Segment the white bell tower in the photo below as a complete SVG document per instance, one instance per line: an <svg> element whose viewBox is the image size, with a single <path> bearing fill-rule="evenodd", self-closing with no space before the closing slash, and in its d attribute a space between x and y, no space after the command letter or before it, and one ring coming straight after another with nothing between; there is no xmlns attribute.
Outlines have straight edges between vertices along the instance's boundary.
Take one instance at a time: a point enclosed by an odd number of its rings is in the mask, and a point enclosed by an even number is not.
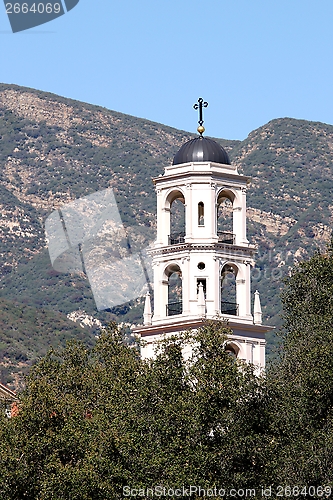
<svg viewBox="0 0 333 500"><path fill-rule="evenodd" d="M154 309L151 315L150 295L146 297L144 325L136 330L147 343L142 349L142 357L152 357L154 353L154 343L166 335L199 327L205 319L225 318L233 332L228 347L232 354L259 367L265 367L265 333L272 329L262 325L259 292L255 293L254 310L252 315L251 307L250 269L254 262L255 247L248 242L246 234L246 192L249 178L238 173L236 166L232 166L225 150L213 140L203 137L202 107L207 107L200 98L196 107L200 112L198 137L184 144L175 156L172 165L166 167L164 175L153 179L157 194L157 238L151 253L153 260L154 284ZM182 230L175 217L181 218L180 210L174 216L172 208L176 201L184 205L185 213Z"/></svg>

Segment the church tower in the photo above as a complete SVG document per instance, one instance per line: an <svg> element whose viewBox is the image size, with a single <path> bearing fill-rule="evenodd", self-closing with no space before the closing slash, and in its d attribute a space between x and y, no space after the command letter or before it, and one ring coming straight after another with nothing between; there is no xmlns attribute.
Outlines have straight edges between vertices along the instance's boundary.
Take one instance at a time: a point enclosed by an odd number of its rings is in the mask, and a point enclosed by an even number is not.
<svg viewBox="0 0 333 500"><path fill-rule="evenodd" d="M216 142L203 136L204 129L202 111L208 104L200 98L194 107L199 110L199 136L183 145L174 157L173 164L165 168L165 174L153 179L157 194L157 237L151 253L153 262L154 284L154 309L152 315L149 293L146 297L144 316L144 326L135 330L147 344L142 349L142 357L154 356L154 344L160 339L171 334L200 327L205 319L226 319L233 333L227 347L234 356L261 367L265 367L265 333L271 329L262 325L259 292L254 293L254 310L252 315L251 302L250 272L254 262L255 247L249 243L246 233L246 194L249 178L238 173L236 166L231 165L227 152Z"/></svg>

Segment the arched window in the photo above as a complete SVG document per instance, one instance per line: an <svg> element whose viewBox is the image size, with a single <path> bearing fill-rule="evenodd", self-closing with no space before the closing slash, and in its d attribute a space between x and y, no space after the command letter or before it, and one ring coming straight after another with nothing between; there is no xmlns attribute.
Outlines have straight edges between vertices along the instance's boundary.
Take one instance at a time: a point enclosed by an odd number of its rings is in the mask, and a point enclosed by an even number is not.
<svg viewBox="0 0 333 500"><path fill-rule="evenodd" d="M237 269L227 263L222 269L221 280L221 313L232 315L238 315L238 305L236 301L236 283Z"/></svg>
<svg viewBox="0 0 333 500"><path fill-rule="evenodd" d="M200 226L204 226L204 204L203 202L199 202L198 205L198 225Z"/></svg>
<svg viewBox="0 0 333 500"><path fill-rule="evenodd" d="M227 343L225 347L225 352L233 358L235 359L238 357L239 349L235 344L231 343Z"/></svg>
<svg viewBox="0 0 333 500"><path fill-rule="evenodd" d="M233 206L234 196L232 192L226 191L222 191L219 195L217 202L217 233L220 242L230 244L234 244L233 223Z"/></svg>
<svg viewBox="0 0 333 500"><path fill-rule="evenodd" d="M166 310L166 315L169 316L180 314L182 313L182 276L181 271L179 266L175 264L170 264L166 270L166 274L168 278L168 302Z"/></svg>
<svg viewBox="0 0 333 500"><path fill-rule="evenodd" d="M170 211L170 224L169 243L170 245L174 244L183 243L185 240L185 201L183 194L179 191L174 191L169 195Z"/></svg>

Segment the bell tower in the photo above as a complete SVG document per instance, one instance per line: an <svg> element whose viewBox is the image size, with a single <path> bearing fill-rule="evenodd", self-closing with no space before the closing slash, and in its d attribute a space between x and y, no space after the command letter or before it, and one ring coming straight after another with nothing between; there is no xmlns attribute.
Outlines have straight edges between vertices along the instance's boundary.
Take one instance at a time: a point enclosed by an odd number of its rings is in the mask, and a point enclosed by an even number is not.
<svg viewBox="0 0 333 500"><path fill-rule="evenodd" d="M209 105L200 98L194 107L199 110L199 136L185 143L176 154L172 165L166 167L163 175L154 179L157 195L157 238L151 251L154 276L154 310L152 315L149 293L146 297L144 317L144 326L135 330L147 343L142 349L142 357L153 357L154 343L165 336L190 329L198 328L205 319L225 318L233 332L227 347L231 353L239 358L261 367L265 366L265 333L271 329L262 325L259 292L255 293L253 315L251 309L250 272L254 262L255 247L249 243L246 234L246 194L249 178L238 173L236 166L231 165L227 152L216 142L203 136L203 109Z"/></svg>

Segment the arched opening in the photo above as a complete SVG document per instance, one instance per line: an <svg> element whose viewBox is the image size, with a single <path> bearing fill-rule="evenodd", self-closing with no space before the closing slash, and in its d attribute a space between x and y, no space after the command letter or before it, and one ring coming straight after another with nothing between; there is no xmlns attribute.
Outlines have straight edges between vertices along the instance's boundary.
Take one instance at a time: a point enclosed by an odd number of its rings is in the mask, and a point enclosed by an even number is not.
<svg viewBox="0 0 333 500"><path fill-rule="evenodd" d="M170 264L166 269L165 273L168 279L168 303L166 307L166 315L169 316L177 315L182 313L182 274L180 268L177 264Z"/></svg>
<svg viewBox="0 0 333 500"><path fill-rule="evenodd" d="M185 200L183 195L179 190L171 192L168 198L170 209L170 222L169 245L184 243L185 239L186 230L185 225Z"/></svg>
<svg viewBox="0 0 333 500"><path fill-rule="evenodd" d="M221 277L221 313L232 315L238 315L238 305L236 299L236 285L237 267L226 263L222 270Z"/></svg>
<svg viewBox="0 0 333 500"><path fill-rule="evenodd" d="M225 347L225 351L228 355L234 359L237 359L239 351L239 347L234 344L235 343L230 343L228 342Z"/></svg>
<svg viewBox="0 0 333 500"><path fill-rule="evenodd" d="M226 190L222 190L218 196L217 205L217 233L220 243L234 244L235 240L235 236L233 233L233 203L235 196L231 191Z"/></svg>
<svg viewBox="0 0 333 500"><path fill-rule="evenodd" d="M199 202L198 205L198 226L204 226L205 222L204 221L204 204L203 202Z"/></svg>

